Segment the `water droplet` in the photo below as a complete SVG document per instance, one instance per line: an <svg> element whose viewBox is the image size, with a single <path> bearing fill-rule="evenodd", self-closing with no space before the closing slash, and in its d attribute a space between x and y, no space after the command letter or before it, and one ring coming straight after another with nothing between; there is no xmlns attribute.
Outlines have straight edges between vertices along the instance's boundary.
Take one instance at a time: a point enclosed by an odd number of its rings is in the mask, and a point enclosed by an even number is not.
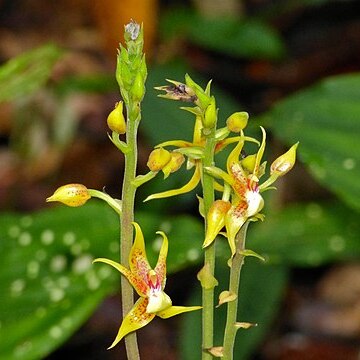
<svg viewBox="0 0 360 360"><path fill-rule="evenodd" d="M64 255L60 254L55 256L51 259L50 266L51 271L56 272L56 273L65 270L65 269L67 265L67 259Z"/></svg>
<svg viewBox="0 0 360 360"><path fill-rule="evenodd" d="M193 261L197 260L199 258L200 254L199 250L195 248L194 248L187 250L187 255L186 255L188 260Z"/></svg>
<svg viewBox="0 0 360 360"><path fill-rule="evenodd" d="M66 232L63 236L63 242L66 246L70 246L74 244L76 239L75 233L71 232Z"/></svg>
<svg viewBox="0 0 360 360"><path fill-rule="evenodd" d="M67 288L70 284L70 280L69 277L63 276L59 278L57 282L59 287L63 288L63 289Z"/></svg>
<svg viewBox="0 0 360 360"><path fill-rule="evenodd" d="M73 255L77 256L81 254L83 250L81 244L76 243L71 246L70 251Z"/></svg>
<svg viewBox="0 0 360 360"><path fill-rule="evenodd" d="M109 245L109 250L113 253L117 253L119 250L119 244L116 240L116 242L111 242Z"/></svg>
<svg viewBox="0 0 360 360"><path fill-rule="evenodd" d="M323 214L323 210L321 206L319 204L315 203L310 203L306 208L306 215L311 219L319 219Z"/></svg>
<svg viewBox="0 0 360 360"><path fill-rule="evenodd" d="M71 327L73 323L72 319L70 317L66 317L64 318L60 321L60 323L61 327L65 329L67 329L71 328Z"/></svg>
<svg viewBox="0 0 360 360"><path fill-rule="evenodd" d="M334 251L335 252L339 252L344 250L346 244L345 240L342 236L338 235L334 235L329 239L329 243L330 249Z"/></svg>
<svg viewBox="0 0 360 360"><path fill-rule="evenodd" d="M351 158L347 158L343 161L342 165L345 170L353 170L355 168L356 164L356 163L355 159Z"/></svg>
<svg viewBox="0 0 360 360"><path fill-rule="evenodd" d="M159 252L161 248L163 240L163 237L161 236L157 236L153 242L152 245L152 249L157 252Z"/></svg>
<svg viewBox="0 0 360 360"><path fill-rule="evenodd" d="M15 226L11 226L8 230L8 235L13 238L15 238L19 236L20 232L21 232L20 227L13 225Z"/></svg>
<svg viewBox="0 0 360 360"><path fill-rule="evenodd" d="M170 221L165 221L161 223L159 227L162 232L163 230L163 232L168 234L168 232L169 234L172 228L172 225Z"/></svg>
<svg viewBox="0 0 360 360"><path fill-rule="evenodd" d="M20 220L20 225L24 227L28 227L32 225L33 221L33 218L31 216L27 215L25 216L23 216Z"/></svg>
<svg viewBox="0 0 360 360"><path fill-rule="evenodd" d="M53 231L49 229L47 229L42 232L40 237L41 241L44 245L48 245L52 244L55 238L55 235Z"/></svg>
<svg viewBox="0 0 360 360"><path fill-rule="evenodd" d="M65 296L65 293L63 289L59 288L54 288L50 290L49 294L50 300L54 302L58 302L62 300Z"/></svg>
<svg viewBox="0 0 360 360"><path fill-rule="evenodd" d="M24 342L17 346L14 351L14 356L17 357L21 358L27 353L31 350L32 346L32 345L31 341L24 341Z"/></svg>
<svg viewBox="0 0 360 360"><path fill-rule="evenodd" d="M21 246L26 246L30 245L32 241L32 237L30 233L26 232L24 232L20 234L18 238L18 241Z"/></svg>
<svg viewBox="0 0 360 360"><path fill-rule="evenodd" d="M49 277L44 277L43 279L42 277L41 283L43 287L47 290L50 290L55 287L55 284L54 280L53 280Z"/></svg>
<svg viewBox="0 0 360 360"><path fill-rule="evenodd" d="M89 254L85 254L75 259L72 265L72 269L75 274L82 274L89 270L92 265L93 257Z"/></svg>
<svg viewBox="0 0 360 360"><path fill-rule="evenodd" d="M63 333L62 329L58 326L54 326L50 328L49 333L50 337L54 338L52 339L57 339L61 337Z"/></svg>
<svg viewBox="0 0 360 360"><path fill-rule="evenodd" d="M39 273L40 267L39 263L37 261L33 260L34 261L30 261L27 265L27 276L32 279L36 278L37 277Z"/></svg>
<svg viewBox="0 0 360 360"><path fill-rule="evenodd" d="M26 285L24 280L22 279L17 279L12 282L10 287L11 295L14 296L20 296L23 291Z"/></svg>
<svg viewBox="0 0 360 360"><path fill-rule="evenodd" d="M100 278L101 279L105 279L111 276L112 272L112 271L111 267L107 266L101 266L99 270L98 271L98 275Z"/></svg>
<svg viewBox="0 0 360 360"><path fill-rule="evenodd" d="M95 290L99 288L100 286L100 281L98 277L97 277L95 272L92 270L93 271L88 271L85 276L86 277L87 285L90 290Z"/></svg>
<svg viewBox="0 0 360 360"><path fill-rule="evenodd" d="M36 251L35 256L35 257L38 261L42 261L46 259L47 258L47 254L45 250L44 249L40 249Z"/></svg>

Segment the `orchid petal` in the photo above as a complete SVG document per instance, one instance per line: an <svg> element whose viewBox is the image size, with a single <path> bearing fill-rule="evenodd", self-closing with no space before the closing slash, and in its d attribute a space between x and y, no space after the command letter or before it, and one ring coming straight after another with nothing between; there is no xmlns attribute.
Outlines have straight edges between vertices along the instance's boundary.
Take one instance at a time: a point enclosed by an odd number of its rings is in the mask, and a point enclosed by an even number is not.
<svg viewBox="0 0 360 360"><path fill-rule="evenodd" d="M147 201L155 199L159 199L163 198L170 197L186 193L192 191L198 184L200 180L200 167L198 164L195 169L195 171L192 177L187 184L186 184L180 188L166 191L150 195L143 201Z"/></svg>
<svg viewBox="0 0 360 360"><path fill-rule="evenodd" d="M160 234L163 238L163 240L158 259L157 263L154 269L158 277L158 279L161 284L161 288L164 289L166 281L166 261L168 250L168 239L166 235L166 234L161 231L158 231L157 234Z"/></svg>
<svg viewBox="0 0 360 360"><path fill-rule="evenodd" d="M208 174L216 178L219 178L223 180L230 185L232 185L234 181L234 179L227 173L221 169L213 166L208 166L203 169L208 173Z"/></svg>
<svg viewBox="0 0 360 360"><path fill-rule="evenodd" d="M119 271L120 273L124 275L140 296L146 296L148 285L144 283L141 281L131 273L132 272L120 264L116 262L109 259L103 258L98 258L93 261L94 262L100 262L105 263L113 267Z"/></svg>
<svg viewBox="0 0 360 360"><path fill-rule="evenodd" d="M163 142L159 144L154 148L160 148L162 147L173 146L181 148L194 146L192 145L194 144L188 141L180 140L171 140Z"/></svg>
<svg viewBox="0 0 360 360"><path fill-rule="evenodd" d="M188 306L190 307L182 306L170 306L170 307L164 310L157 313L156 315L164 319L170 318L171 317L182 313L187 312L198 310L202 308L201 306Z"/></svg>
<svg viewBox="0 0 360 360"><path fill-rule="evenodd" d="M225 219L225 224L228 241L231 251L232 256L234 256L236 252L235 238L238 232L247 219L245 215L245 211L244 207L247 206L246 202L241 202L238 206L234 207L234 206L229 210Z"/></svg>
<svg viewBox="0 0 360 360"><path fill-rule="evenodd" d="M146 308L148 304L148 299L140 297L135 304L128 314L124 318L117 335L114 341L108 349L110 349L117 345L123 338L124 336L145 326L155 317L155 314L149 313L146 312Z"/></svg>
<svg viewBox="0 0 360 360"><path fill-rule="evenodd" d="M266 133L264 128L260 126L262 133L262 142L256 156L255 164L254 169L254 174L257 175L258 175L260 169L260 165L262 157L264 153L266 142Z"/></svg>
<svg viewBox="0 0 360 360"><path fill-rule="evenodd" d="M243 131L241 131L241 135L239 140L237 144L233 150L232 150L227 159L227 170L230 175L231 171L231 170L234 163L239 163L239 157L241 152L244 145L244 138Z"/></svg>
<svg viewBox="0 0 360 360"><path fill-rule="evenodd" d="M133 275L136 279L138 288L140 288L142 292L147 291L149 287L148 282L148 274L151 269L146 256L145 245L143 234L141 228L136 222L132 222L135 229L135 237L134 242L129 255L129 264L130 270Z"/></svg>

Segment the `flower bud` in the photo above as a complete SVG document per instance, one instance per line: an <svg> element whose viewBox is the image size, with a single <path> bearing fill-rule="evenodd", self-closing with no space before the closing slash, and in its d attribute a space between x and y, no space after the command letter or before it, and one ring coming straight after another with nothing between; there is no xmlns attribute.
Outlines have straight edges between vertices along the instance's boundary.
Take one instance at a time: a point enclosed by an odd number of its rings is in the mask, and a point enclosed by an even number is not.
<svg viewBox="0 0 360 360"><path fill-rule="evenodd" d="M147 165L150 170L156 172L161 170L170 162L172 157L170 152L162 148L157 148L150 153Z"/></svg>
<svg viewBox="0 0 360 360"><path fill-rule="evenodd" d="M285 153L276 159L272 164L270 168L270 175L277 175L278 177L284 175L291 170L295 163L296 159L296 150L299 143L296 143Z"/></svg>
<svg viewBox="0 0 360 360"><path fill-rule="evenodd" d="M68 184L63 186L62 186L57 189L52 196L49 197L45 200L48 202L58 201L64 203L64 204L72 207L76 207L84 205L91 197L88 190L84 185L80 184Z"/></svg>
<svg viewBox="0 0 360 360"><path fill-rule="evenodd" d="M231 115L228 118L226 122L227 126L230 131L238 133L239 132L244 129L247 125L248 120L249 116L247 112L236 112Z"/></svg>
<svg viewBox="0 0 360 360"><path fill-rule="evenodd" d="M177 171L181 166L184 163L185 159L184 155L178 152L172 152L171 155L171 159L162 169L164 176L165 179L172 173Z"/></svg>
<svg viewBox="0 0 360 360"><path fill-rule="evenodd" d="M250 173L253 173L255 167L256 159L256 154L252 154L245 157L245 158L241 160L241 163L242 167Z"/></svg>
<svg viewBox="0 0 360 360"><path fill-rule="evenodd" d="M204 128L206 128L211 129L215 127L217 120L217 111L216 107L215 98L213 97L211 97L210 103L207 107L205 111L205 113L203 123Z"/></svg>
<svg viewBox="0 0 360 360"><path fill-rule="evenodd" d="M145 87L144 80L140 72L137 72L131 90L131 95L134 101L137 102L141 102L144 96L145 92Z"/></svg>
<svg viewBox="0 0 360 360"><path fill-rule="evenodd" d="M209 210L206 218L207 220L207 229L205 239L203 244L203 248L209 246L214 240L224 226L225 222L226 215L229 210L231 206L229 201L220 200L216 200L212 205Z"/></svg>
<svg viewBox="0 0 360 360"><path fill-rule="evenodd" d="M117 103L116 103L115 107L110 113L108 116L107 120L107 124L110 129L115 132L119 134L124 134L126 131L126 124L125 119L123 113L123 102L121 101Z"/></svg>

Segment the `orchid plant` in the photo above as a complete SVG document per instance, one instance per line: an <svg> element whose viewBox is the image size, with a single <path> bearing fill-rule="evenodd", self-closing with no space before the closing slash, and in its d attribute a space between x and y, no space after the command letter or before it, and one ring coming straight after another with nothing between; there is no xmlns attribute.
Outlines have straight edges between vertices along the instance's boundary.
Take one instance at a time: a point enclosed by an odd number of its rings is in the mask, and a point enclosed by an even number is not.
<svg viewBox="0 0 360 360"><path fill-rule="evenodd" d="M249 116L246 112L236 112L227 119L225 127L217 128L218 111L215 98L211 93L211 81L203 88L186 75L184 83L168 79L167 85L157 87L162 98L184 102L191 106L179 108L194 115L193 136L191 140L169 140L157 145L150 154L147 164L149 171L142 175L136 174L137 154L137 133L141 118L141 104L145 91L145 82L147 74L145 57L142 51L143 43L143 28L132 20L125 28L125 46L121 45L118 53L116 75L122 99L108 116L107 123L111 133L109 137L113 144L123 153L125 160L122 200L112 198L109 194L77 184L70 184L60 187L46 201L58 201L70 206L81 206L94 197L103 200L120 216L120 263L110 259L100 258L93 261L108 264L120 272L128 281L122 281L123 320L116 337L109 349L115 347L124 337L128 360L140 359L135 332L150 323L156 316L167 318L186 312L202 309L203 318L202 335L202 360L220 357L227 360L232 359L236 332L240 328L249 328L255 324L237 321L237 308L240 273L245 256L263 257L245 248L246 231L250 222L265 219L261 212L264 206L263 192L270 189L276 180L291 170L295 163L297 143L271 164L269 177L264 181L260 181L266 173L266 163L263 159L266 142L266 131L261 127L262 141L246 136L244 131L247 125ZM187 170L193 170L190 180L181 187L149 195L145 201L176 196L192 191L201 183L202 193L199 197L199 213L204 219L204 265L197 275L203 289L202 306L173 306L170 298L164 291L166 279L166 262L169 241L165 233L159 232L163 240L156 266L152 269L146 257L144 237L140 225L133 221L136 189L162 172L165 178L178 171L185 161ZM220 236L225 237L229 243L230 257L228 264L230 268L229 289L222 292L219 297L219 305L227 302L228 310L223 343L220 347L213 344L214 314L214 287L219 284L214 275L216 260L215 243ZM216 164L215 154L231 146L224 170ZM258 149L249 155L245 155L244 148L249 142ZM134 303L133 288L139 297ZM120 138L125 133L126 141ZM126 118L124 114L124 104L126 109Z"/></svg>

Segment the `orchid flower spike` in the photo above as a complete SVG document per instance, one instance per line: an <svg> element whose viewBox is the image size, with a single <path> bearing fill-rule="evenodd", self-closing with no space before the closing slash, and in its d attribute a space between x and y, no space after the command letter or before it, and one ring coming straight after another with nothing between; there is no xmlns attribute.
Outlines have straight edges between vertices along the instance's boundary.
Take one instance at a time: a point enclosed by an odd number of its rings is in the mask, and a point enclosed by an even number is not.
<svg viewBox="0 0 360 360"><path fill-rule="evenodd" d="M114 261L104 258L95 259L94 262L102 262L112 266L125 276L140 297L130 311L124 318L115 339L109 348L113 348L116 345L128 334L145 326L153 320L157 316L165 319L176 315L182 313L201 309L201 306L193 306L189 307L179 306L173 306L170 298L164 291L166 280L166 261L168 250L168 240L166 235L162 231L156 232L163 237L163 241L156 266L153 270L149 264L147 259L143 234L139 225L134 222L133 225L135 229L135 239L129 255L129 269Z"/></svg>

